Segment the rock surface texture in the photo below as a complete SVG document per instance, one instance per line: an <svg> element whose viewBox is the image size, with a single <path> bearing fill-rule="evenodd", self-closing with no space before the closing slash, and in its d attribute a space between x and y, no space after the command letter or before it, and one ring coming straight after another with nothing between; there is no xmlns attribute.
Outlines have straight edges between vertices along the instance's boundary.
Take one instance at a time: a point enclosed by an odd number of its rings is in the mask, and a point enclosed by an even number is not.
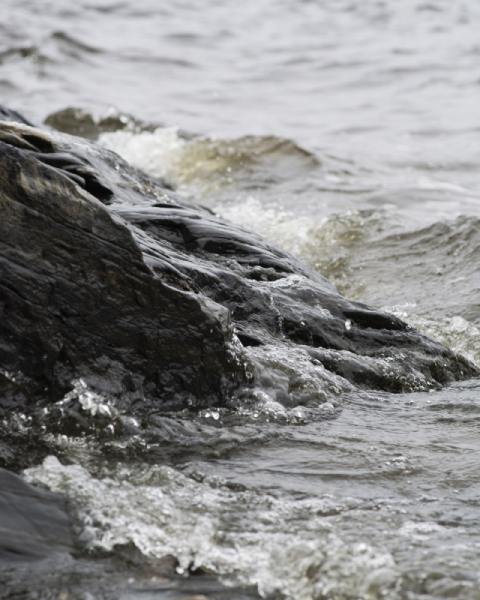
<svg viewBox="0 0 480 600"><path fill-rule="evenodd" d="M20 385L26 401L35 398L59 398L70 389L72 379L82 377L96 389L136 401L144 408L148 405L182 407L201 403L222 403L230 387L242 380L243 371L231 346L232 329L228 310L189 288L182 276L167 266L159 269L160 261L144 255L131 227L101 202L141 197L145 182L133 180L129 172L124 179L111 172L113 157L107 156L108 183L93 167L99 158L92 147L72 147L68 153L64 144L55 145L45 136L35 131L10 125L0 131L1 197L1 355L0 361L17 402L16 388ZM5 372L16 374L9 379Z"/></svg>
<svg viewBox="0 0 480 600"><path fill-rule="evenodd" d="M211 211L183 200L161 183L132 168L117 155L87 140L34 128L16 112L0 107L0 254L0 597L114 597L102 591L116 589L115 597L127 599L184 597L248 599L259 597L255 589L225 588L216 576L205 574L199 579L177 575L172 557L154 563L128 545L109 555L84 556L71 540L75 527L61 498L30 486L11 472L40 463L49 453L76 463L76 451L96 469L109 460L161 462L168 453L211 453L211 447L200 436L192 447L187 411L220 408L235 418L237 408L286 409L299 406L314 410L356 389L402 392L435 389L448 382L478 375L476 366L391 315L342 297L320 274L257 235L216 217ZM185 421L178 423L166 412L185 410ZM219 435L214 456L224 449Z"/></svg>
<svg viewBox="0 0 480 600"><path fill-rule="evenodd" d="M0 563L6 562L13 563L43 559L53 554L62 554L71 552L73 545L70 529L70 520L65 507L65 503L60 496L36 488L28 484L15 474L0 468Z"/></svg>
<svg viewBox="0 0 480 600"><path fill-rule="evenodd" d="M3 108L0 135L0 407L3 412L21 408L27 415L42 407L44 417L50 410L52 431L83 434L95 426L85 418L87 412L98 420L114 414L139 416L171 410L225 406L234 408L238 402L268 399L286 406L317 406L333 394L359 388L396 392L427 389L477 374L475 367L442 345L419 333L396 317L345 298L317 272L255 234L216 217L211 211L187 202L94 142L30 127L15 113ZM8 444L0 449L4 465L9 466ZM108 397L113 404L102 409L100 399ZM128 426L119 422L112 425L128 432Z"/></svg>

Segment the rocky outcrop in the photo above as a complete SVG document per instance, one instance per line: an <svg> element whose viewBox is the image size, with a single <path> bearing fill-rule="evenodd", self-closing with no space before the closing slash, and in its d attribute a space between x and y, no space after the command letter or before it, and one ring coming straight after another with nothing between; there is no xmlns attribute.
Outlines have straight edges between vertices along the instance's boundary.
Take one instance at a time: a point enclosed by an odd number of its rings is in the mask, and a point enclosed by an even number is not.
<svg viewBox="0 0 480 600"><path fill-rule="evenodd" d="M360 388L397 392L435 388L449 381L479 375L475 367L440 344L424 336L394 316L342 297L320 274L257 235L222 220L204 208L188 203L160 183L126 164L120 157L86 140L33 128L17 113L0 107L0 264L0 465L15 471L38 463L50 453L72 461L72 454L63 454L62 437L89 436L89 453L102 452L105 458L158 460L166 439L170 453L179 433L157 412L222 406L235 409L238 405L272 400L284 405L316 407L333 395ZM93 560L74 559L70 517L61 498L30 486L12 473L0 468L0 587L10 597L30 597L35 580L35 595L64 596L65 581L75 581L75 589L95 596L103 589L121 589L121 598L152 592L157 598L203 593L208 597L257 598L256 590L225 589L216 577L205 575L197 581L176 575L174 565L156 564L129 547ZM161 425L168 433L157 436ZM108 445L114 435L118 445ZM183 455L188 442L177 451Z"/></svg>
<svg viewBox="0 0 480 600"><path fill-rule="evenodd" d="M276 400L285 404L312 403L322 382L390 391L422 390L479 373L475 367L440 344L424 336L394 316L342 297L320 274L257 235L218 218L209 211L189 203L124 162L120 157L86 140L39 130L24 123L4 121L0 125L0 404L1 408L46 406L59 401L81 379L89 389L115 399L116 410L137 415L164 410L229 405L262 386ZM309 394L292 367L273 366L272 351L300 352L319 382ZM3 117L19 121L21 117L4 109ZM274 374L283 370L282 382L277 385ZM271 370L271 378L265 384L264 370Z"/></svg>
<svg viewBox="0 0 480 600"><path fill-rule="evenodd" d="M9 125L0 132L1 275L0 363L3 371L3 402L36 399L59 399L70 389L72 380L81 377L96 390L107 392L142 409L154 404L163 407L181 407L223 402L230 388L244 381L244 369L232 347L232 330L229 311L202 294L194 293L173 271L156 274L145 258L129 226L101 203L115 194L84 157L59 151L47 137L34 131Z"/></svg>

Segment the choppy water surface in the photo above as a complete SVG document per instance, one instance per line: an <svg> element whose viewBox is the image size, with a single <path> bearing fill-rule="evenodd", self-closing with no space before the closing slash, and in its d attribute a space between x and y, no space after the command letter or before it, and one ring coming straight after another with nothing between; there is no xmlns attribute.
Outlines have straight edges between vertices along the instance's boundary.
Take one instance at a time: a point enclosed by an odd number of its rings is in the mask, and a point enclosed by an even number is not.
<svg viewBox="0 0 480 600"><path fill-rule="evenodd" d="M386 308L480 364L480 225L479 148L480 8L477 2L369 1L253 2L84 2L3 0L0 10L0 86L2 101L38 122L70 106L86 112L48 118L51 124L96 137L99 121L114 117L99 141L183 193L233 221L255 230L321 270L348 297ZM369 598L480 599L480 383L477 379L429 393L396 394L356 392L349 387L319 389L320 407L284 406L266 395L240 412L212 411L155 418L154 434L111 449L112 460L100 459L95 440L57 440L72 463L66 467L53 457L26 472L26 478L68 495L79 514L79 536L85 547L111 549L130 540L150 556L176 555L182 569L201 565L233 580L257 584L262 594L283 594L290 599ZM284 371L309 379L300 360L293 356L257 357L260 365L275 365L276 378Z"/></svg>

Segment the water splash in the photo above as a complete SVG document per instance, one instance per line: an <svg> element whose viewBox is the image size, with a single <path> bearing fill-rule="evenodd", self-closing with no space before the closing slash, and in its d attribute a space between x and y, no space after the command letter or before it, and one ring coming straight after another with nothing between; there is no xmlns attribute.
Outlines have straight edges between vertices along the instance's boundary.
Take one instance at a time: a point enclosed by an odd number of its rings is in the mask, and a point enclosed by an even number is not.
<svg viewBox="0 0 480 600"><path fill-rule="evenodd" d="M347 543L336 534L328 517L356 507L357 502L347 498L339 504L329 496L305 500L285 500L257 490L233 490L222 478L198 476L197 481L168 466L143 467L120 465L109 476L95 478L79 465L64 466L55 457L49 456L42 465L25 471L27 481L45 486L53 491L65 494L75 503L81 528L79 539L85 548L113 551L116 546L132 542L146 555L159 558L170 553L178 558L181 571L201 567L226 576L226 580L257 585L261 594L281 593L294 600L331 597L353 597L371 600L384 597L396 598L400 577L392 556L365 543Z"/></svg>

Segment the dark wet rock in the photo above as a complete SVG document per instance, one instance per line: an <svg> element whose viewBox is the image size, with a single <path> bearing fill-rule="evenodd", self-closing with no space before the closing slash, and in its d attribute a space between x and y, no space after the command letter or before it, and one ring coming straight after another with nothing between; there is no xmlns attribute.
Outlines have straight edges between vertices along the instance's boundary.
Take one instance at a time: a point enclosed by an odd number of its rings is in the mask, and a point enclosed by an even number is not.
<svg viewBox="0 0 480 600"><path fill-rule="evenodd" d="M190 203L125 162L120 157L86 140L33 128L17 113L0 107L0 279L0 465L16 471L38 463L50 452L62 457L62 437L99 440L103 459L149 459L159 463L177 445L218 457L230 448L217 436L191 443L193 424L158 415L164 411L218 407L234 408L240 403L254 403L258 389L286 406L323 403L322 386L332 394L355 388L397 392L438 387L447 382L478 375L478 369L442 345L421 334L396 317L345 298L317 272L254 233L220 219L207 210ZM57 496L32 487L8 471L0 470L0 598L62 598L66 600L92 597L132 599L195 598L258 598L256 589L225 588L217 577L198 568L180 577L174 556L152 561L132 545L118 546L110 556L71 555L70 523L63 501ZM253 431L252 443L263 438Z"/></svg>
<svg viewBox="0 0 480 600"><path fill-rule="evenodd" d="M69 134L96 141L101 133L121 130L138 131L151 131L160 125L152 125L136 119L132 116L127 114L119 113L113 110L102 116L97 117L81 108L75 107L69 107L48 115L44 122L44 124L60 132Z"/></svg>
<svg viewBox="0 0 480 600"><path fill-rule="evenodd" d="M25 600L90 600L94 598L105 600L201 600L250 600L262 598L255 587L226 586L217 575L203 575L180 574L168 568L171 556L157 562L166 564L164 569L159 567L152 570L141 564L134 564L114 554L81 557L65 554L46 555L42 560L14 561L0 561L0 600L20 599Z"/></svg>
<svg viewBox="0 0 480 600"><path fill-rule="evenodd" d="M34 487L25 482L18 476L0 467L0 564L21 562L44 559L52 555L70 553L73 548L70 526L70 521L64 501L60 496Z"/></svg>
<svg viewBox="0 0 480 600"><path fill-rule="evenodd" d="M34 125L19 113L0 104L0 119L3 121L11 121L25 124L30 126Z"/></svg>
<svg viewBox="0 0 480 600"><path fill-rule="evenodd" d="M265 380L262 351L301 351L314 369L317 365L335 381L364 388L397 391L424 389L478 374L475 367L440 344L424 336L394 316L342 297L320 274L252 232L219 219L209 211L188 202L160 186L158 182L126 164L119 156L85 140L5 121L0 127L0 183L1 187L0 256L0 408L4 410L56 404L81 381L89 390L114 400L114 411L143 415L164 410L233 405ZM50 413L59 433L84 435L92 432L91 415L101 416L97 409L88 408L81 392L56 408L62 414ZM296 394L298 375L288 372L279 399L288 405L315 401ZM19 121L16 115L5 109L2 116ZM111 424L115 431L122 429L121 419ZM275 380L266 386L275 389Z"/></svg>
<svg viewBox="0 0 480 600"><path fill-rule="evenodd" d="M48 397L57 399L70 389L72 379L82 377L96 389L115 395L144 408L150 405L179 407L223 403L228 390L245 380L244 369L232 347L232 330L228 310L192 290L173 272L158 276L147 263L129 227L100 202L115 195L111 186L88 159L52 146L43 154L0 141L1 184L1 292L0 357L4 398L15 397L17 401ZM47 147L48 137L8 125L2 130L25 139L38 148ZM128 188L131 181L120 181Z"/></svg>

